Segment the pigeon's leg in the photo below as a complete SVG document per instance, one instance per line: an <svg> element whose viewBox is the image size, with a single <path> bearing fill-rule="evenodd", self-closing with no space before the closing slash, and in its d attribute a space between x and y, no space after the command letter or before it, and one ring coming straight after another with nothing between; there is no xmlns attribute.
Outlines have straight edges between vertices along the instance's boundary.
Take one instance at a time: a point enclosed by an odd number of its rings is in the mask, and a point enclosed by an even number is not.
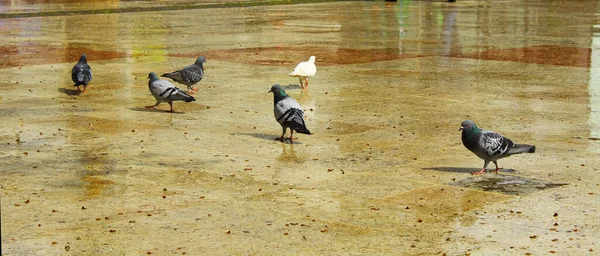
<svg viewBox="0 0 600 256"><path fill-rule="evenodd" d="M81 91L82 94L86 92L87 90L87 86L84 85L84 88L82 92Z"/></svg>
<svg viewBox="0 0 600 256"><path fill-rule="evenodd" d="M302 77L298 77L299 79L300 85L302 88L303 90L304 88L304 86Z"/></svg>
<svg viewBox="0 0 600 256"><path fill-rule="evenodd" d="M145 106L145 108L149 108L156 109L154 108L160 104L160 103L158 100L155 105Z"/></svg>
<svg viewBox="0 0 600 256"><path fill-rule="evenodd" d="M308 87L308 77L305 77L305 87L304 85L303 89L307 87Z"/></svg>
<svg viewBox="0 0 600 256"><path fill-rule="evenodd" d="M198 90L194 88L190 86L191 87L188 87L187 93L190 94L195 94L195 90L196 91Z"/></svg>
<svg viewBox="0 0 600 256"><path fill-rule="evenodd" d="M496 166L495 173L498 174L499 170L503 169L501 168L499 168L497 162L498 161L493 161L493 162L495 165Z"/></svg>
<svg viewBox="0 0 600 256"><path fill-rule="evenodd" d="M195 92L199 90L198 88L192 87L192 90Z"/></svg>
<svg viewBox="0 0 600 256"><path fill-rule="evenodd" d="M488 165L490 161L486 160L483 161L485 161L484 164L483 168L479 171L477 172L473 172L470 174L475 175L479 175L484 174Z"/></svg>
<svg viewBox="0 0 600 256"><path fill-rule="evenodd" d="M170 100L168 103L170 106L170 112L173 113L174 112L173 108L173 104Z"/></svg>
<svg viewBox="0 0 600 256"><path fill-rule="evenodd" d="M293 134L294 130L292 129L290 129L291 133L290 138L289 136L290 144L293 144L293 139L294 141Z"/></svg>
<svg viewBox="0 0 600 256"><path fill-rule="evenodd" d="M82 92L80 88L80 85L75 85L80 93L81 92Z"/></svg>
<svg viewBox="0 0 600 256"><path fill-rule="evenodd" d="M278 140L282 142L284 141L284 136L286 132L286 128L282 126L282 133L281 137L274 139L277 140Z"/></svg>

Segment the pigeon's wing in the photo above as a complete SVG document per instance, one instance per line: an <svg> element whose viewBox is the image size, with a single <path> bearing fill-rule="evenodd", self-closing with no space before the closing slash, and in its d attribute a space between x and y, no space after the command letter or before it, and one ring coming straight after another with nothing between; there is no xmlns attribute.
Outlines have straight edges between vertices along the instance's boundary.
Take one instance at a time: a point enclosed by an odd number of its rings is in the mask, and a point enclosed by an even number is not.
<svg viewBox="0 0 600 256"><path fill-rule="evenodd" d="M89 83L92 79L92 71L91 67L87 64L85 64L83 68L82 72L84 76L84 79L85 83Z"/></svg>
<svg viewBox="0 0 600 256"><path fill-rule="evenodd" d="M481 135L479 139L479 143L478 144L483 151L490 156L494 157L495 156L500 156L506 154L513 147L514 143L509 139L497 133L491 131L481 130Z"/></svg>
<svg viewBox="0 0 600 256"><path fill-rule="evenodd" d="M195 84L199 82L203 77L204 72L200 66L194 64L186 67L179 72L182 79L183 80L189 84Z"/></svg>
<svg viewBox="0 0 600 256"><path fill-rule="evenodd" d="M316 67L314 63L306 62L300 62L295 68L292 73L288 74L291 76L314 76L316 72Z"/></svg>
<svg viewBox="0 0 600 256"><path fill-rule="evenodd" d="M86 84L90 82L92 78L92 73L91 68L89 65L82 63L77 63L72 69L72 81L77 84Z"/></svg>
<svg viewBox="0 0 600 256"><path fill-rule="evenodd" d="M291 97L287 97L276 104L274 110L277 121L284 127L288 127L298 132L309 134L311 133L306 127L304 119L304 112L299 104Z"/></svg>
<svg viewBox="0 0 600 256"><path fill-rule="evenodd" d="M183 101L188 102L195 101L195 99L191 96L184 92L178 88L173 86L168 88L163 92L161 96L165 98L166 100L171 101Z"/></svg>
<svg viewBox="0 0 600 256"><path fill-rule="evenodd" d="M307 62L300 62L289 75L292 76L306 76L305 65L306 67Z"/></svg>
<svg viewBox="0 0 600 256"><path fill-rule="evenodd" d="M78 77L79 69L76 64L74 67L73 65L72 72L72 81L75 83L79 82L78 81Z"/></svg>
<svg viewBox="0 0 600 256"><path fill-rule="evenodd" d="M170 88L174 88L175 86L169 82L164 80L157 80L152 82L151 82L149 87L150 91L154 97L158 100L167 100L167 96L166 98L165 93Z"/></svg>
<svg viewBox="0 0 600 256"><path fill-rule="evenodd" d="M285 98L281 100L274 105L274 111L275 117L280 124L282 124L287 120L291 120L297 111L291 111L291 109L297 109L301 111L302 111L300 106L297 101L292 98L288 96L288 97Z"/></svg>

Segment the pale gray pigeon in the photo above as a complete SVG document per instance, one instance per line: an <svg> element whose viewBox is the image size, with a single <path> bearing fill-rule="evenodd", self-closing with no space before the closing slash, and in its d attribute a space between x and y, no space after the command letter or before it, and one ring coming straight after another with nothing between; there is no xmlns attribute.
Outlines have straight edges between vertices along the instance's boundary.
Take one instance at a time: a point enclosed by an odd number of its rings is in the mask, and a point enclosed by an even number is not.
<svg viewBox="0 0 600 256"><path fill-rule="evenodd" d="M462 122L460 130L462 130L462 142L465 147L479 157L484 160L484 166L480 171L472 173L474 175L483 174L485 171L490 161L492 161L496 167L496 174L501 168L498 167L497 160L511 155L523 153L535 153L535 146L523 144L515 144L509 139L495 132L478 128L473 121L467 120Z"/></svg>
<svg viewBox="0 0 600 256"><path fill-rule="evenodd" d="M199 89L192 87L196 84L201 81L204 75L204 69L203 64L205 61L205 56L201 56L197 58L195 63L191 65L187 66L182 69L172 72L163 74L162 77L167 77L173 80L178 83L186 85L188 88L188 93L192 94Z"/></svg>
<svg viewBox="0 0 600 256"><path fill-rule="evenodd" d="M92 71L91 67L87 64L87 58L86 54L82 54L77 64L73 66L72 71L72 80L79 91L83 93L87 91L86 90L87 86L92 79ZM82 91L79 86L83 86L84 88Z"/></svg>
<svg viewBox="0 0 600 256"><path fill-rule="evenodd" d="M306 88L308 85L308 77L313 77L316 73L315 56L310 56L310 57L308 61L299 63L291 73L289 73L289 77L290 76L299 78L302 89ZM304 79L304 84L303 82Z"/></svg>
<svg viewBox="0 0 600 256"><path fill-rule="evenodd" d="M291 134L289 139L293 142L293 133L294 131L305 134L311 135L311 133L306 127L304 119L304 113L301 107L298 102L286 94L283 88L278 84L274 84L268 92L272 92L274 96L274 115L276 119L282 127L282 134L279 140L284 141L284 136L286 132L287 128L290 128Z"/></svg>
<svg viewBox="0 0 600 256"><path fill-rule="evenodd" d="M173 112L173 108L172 101L181 101L190 102L195 101L195 98L182 91L171 83L165 80L160 80L155 72L150 72L148 77L149 79L148 85L149 89L152 94L156 99L156 105L146 106L146 108L154 108L162 102L167 102L171 107L170 111Z"/></svg>

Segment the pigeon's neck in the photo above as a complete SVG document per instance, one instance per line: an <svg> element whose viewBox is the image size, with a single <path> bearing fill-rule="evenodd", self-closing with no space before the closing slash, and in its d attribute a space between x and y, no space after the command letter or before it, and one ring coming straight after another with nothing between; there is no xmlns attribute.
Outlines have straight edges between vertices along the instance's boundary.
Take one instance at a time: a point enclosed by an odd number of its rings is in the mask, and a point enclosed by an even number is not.
<svg viewBox="0 0 600 256"><path fill-rule="evenodd" d="M465 134L462 136L465 136L467 140L472 140L474 136L476 136L480 131L478 127L476 126L475 126L469 131L465 131Z"/></svg>
<svg viewBox="0 0 600 256"><path fill-rule="evenodd" d="M290 97L283 91L281 91L277 93L274 93L274 104L276 104L282 100L288 97Z"/></svg>

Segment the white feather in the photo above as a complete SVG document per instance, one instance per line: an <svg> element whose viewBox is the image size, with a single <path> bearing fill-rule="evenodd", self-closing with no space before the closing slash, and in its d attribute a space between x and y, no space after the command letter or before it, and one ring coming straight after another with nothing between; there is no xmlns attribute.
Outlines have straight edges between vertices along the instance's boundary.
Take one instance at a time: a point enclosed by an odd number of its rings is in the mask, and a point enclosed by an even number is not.
<svg viewBox="0 0 600 256"><path fill-rule="evenodd" d="M316 73L315 56L311 56L307 62L302 62L298 64L295 68L289 75L289 76L296 77L311 77L315 75Z"/></svg>

